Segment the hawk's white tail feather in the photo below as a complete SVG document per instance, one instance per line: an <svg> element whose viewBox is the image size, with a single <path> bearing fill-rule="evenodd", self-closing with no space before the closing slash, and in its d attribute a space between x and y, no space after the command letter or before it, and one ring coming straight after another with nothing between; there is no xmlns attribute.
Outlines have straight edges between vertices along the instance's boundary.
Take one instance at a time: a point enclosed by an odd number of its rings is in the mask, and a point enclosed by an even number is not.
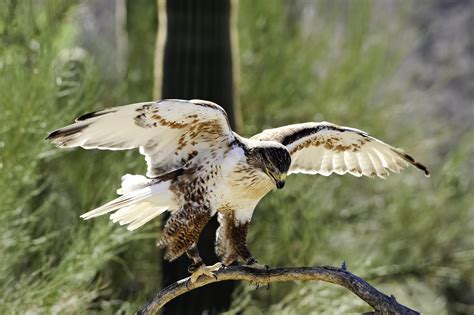
<svg viewBox="0 0 474 315"><path fill-rule="evenodd" d="M145 187L150 186L153 180L141 175L137 175L125 174L127 175L122 176L121 180L122 180L121 188L117 190L117 194L122 195Z"/></svg>
<svg viewBox="0 0 474 315"><path fill-rule="evenodd" d="M144 211L132 222L131 222L127 228L129 230L134 230L142 226L156 217L160 215L169 209L165 207L155 207L157 208L153 208L146 210L148 211Z"/></svg>
<svg viewBox="0 0 474 315"><path fill-rule="evenodd" d="M151 220L165 212L169 207L155 206L147 202L143 202L123 208L116 212L111 215L110 218L114 223L118 223L121 225L125 225L130 224L126 229L134 230L140 227Z"/></svg>
<svg viewBox="0 0 474 315"><path fill-rule="evenodd" d="M154 218L160 215L167 210L172 210L177 208L173 192L169 190L171 182L170 181L155 183L152 180L140 175L132 175L126 174L122 179L122 186L117 192L123 195L115 199L98 208L83 214L80 217L86 220L112 212L110 218L114 223L118 222L121 225L129 224L128 229L131 230L137 229Z"/></svg>

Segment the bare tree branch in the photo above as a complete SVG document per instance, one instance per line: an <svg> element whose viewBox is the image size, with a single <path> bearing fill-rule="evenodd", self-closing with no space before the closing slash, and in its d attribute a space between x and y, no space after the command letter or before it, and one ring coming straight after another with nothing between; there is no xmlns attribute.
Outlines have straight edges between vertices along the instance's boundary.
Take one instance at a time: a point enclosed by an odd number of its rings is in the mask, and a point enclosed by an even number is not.
<svg viewBox="0 0 474 315"><path fill-rule="evenodd" d="M230 280L244 280L256 283L262 285L266 285L272 282L291 281L297 280L302 281L323 281L343 286L359 297L374 309L374 314L403 314L414 315L420 313L398 303L393 295L389 297L378 290L361 278L347 271L344 262L342 268L330 267L331 266L319 267L285 267L266 270L259 270L251 268L239 266L233 266L218 270L215 274L215 278L201 276L194 284L189 281L189 277L178 281L159 291L142 309L138 310L136 314L143 315L154 314L167 303L178 296L197 288L216 282Z"/></svg>

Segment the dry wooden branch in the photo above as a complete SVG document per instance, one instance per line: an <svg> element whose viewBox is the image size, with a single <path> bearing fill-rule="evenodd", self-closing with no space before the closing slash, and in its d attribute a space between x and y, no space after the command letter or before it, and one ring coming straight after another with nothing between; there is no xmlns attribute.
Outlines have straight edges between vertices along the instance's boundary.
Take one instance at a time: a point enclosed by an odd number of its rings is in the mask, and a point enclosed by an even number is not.
<svg viewBox="0 0 474 315"><path fill-rule="evenodd" d="M154 314L168 302L180 295L211 283L228 280L244 280L256 283L262 285L266 285L272 282L291 281L297 280L304 281L323 281L343 286L362 299L374 309L374 314L407 314L412 315L420 313L398 303L393 295L389 297L378 290L361 278L347 271L344 264L341 268L327 266L323 267L287 267L262 270L239 266L233 266L222 269L215 272L215 278L202 276L193 284L186 278L172 284L158 292L143 308L136 312L137 315Z"/></svg>

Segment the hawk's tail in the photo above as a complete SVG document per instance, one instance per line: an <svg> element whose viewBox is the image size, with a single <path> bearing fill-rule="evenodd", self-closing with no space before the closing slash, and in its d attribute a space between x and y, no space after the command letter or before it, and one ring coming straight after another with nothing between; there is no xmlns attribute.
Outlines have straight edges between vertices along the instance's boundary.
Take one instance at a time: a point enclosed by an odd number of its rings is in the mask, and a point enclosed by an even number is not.
<svg viewBox="0 0 474 315"><path fill-rule="evenodd" d="M170 189L170 181L158 182L139 175L130 175L128 174L122 177L122 186L116 193L123 195L99 207L80 216L86 220L112 212L110 218L114 223L117 222L121 225L128 225L127 230L135 230L166 211L171 210L176 208L173 193Z"/></svg>

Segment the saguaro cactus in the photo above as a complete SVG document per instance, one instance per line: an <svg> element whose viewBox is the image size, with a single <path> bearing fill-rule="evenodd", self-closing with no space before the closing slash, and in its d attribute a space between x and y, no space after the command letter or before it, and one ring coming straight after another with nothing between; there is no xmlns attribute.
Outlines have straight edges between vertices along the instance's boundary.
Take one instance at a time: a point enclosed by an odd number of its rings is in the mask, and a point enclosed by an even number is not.
<svg viewBox="0 0 474 315"><path fill-rule="evenodd" d="M234 96L234 77L231 41L231 22L232 0L158 0L159 23L155 62L155 82L154 93L156 99L171 98L191 99L196 98L208 100L218 103L227 111L231 125L236 128L236 116ZM200 314L207 309L209 314L228 308L234 283L220 283L179 298L166 306L163 314ZM207 264L218 261L214 251L215 232L218 224L215 217L206 227L201 236L199 244L201 256ZM176 261L171 263L163 261L163 285L167 285L187 275L187 269L189 262L186 257L182 257Z"/></svg>

